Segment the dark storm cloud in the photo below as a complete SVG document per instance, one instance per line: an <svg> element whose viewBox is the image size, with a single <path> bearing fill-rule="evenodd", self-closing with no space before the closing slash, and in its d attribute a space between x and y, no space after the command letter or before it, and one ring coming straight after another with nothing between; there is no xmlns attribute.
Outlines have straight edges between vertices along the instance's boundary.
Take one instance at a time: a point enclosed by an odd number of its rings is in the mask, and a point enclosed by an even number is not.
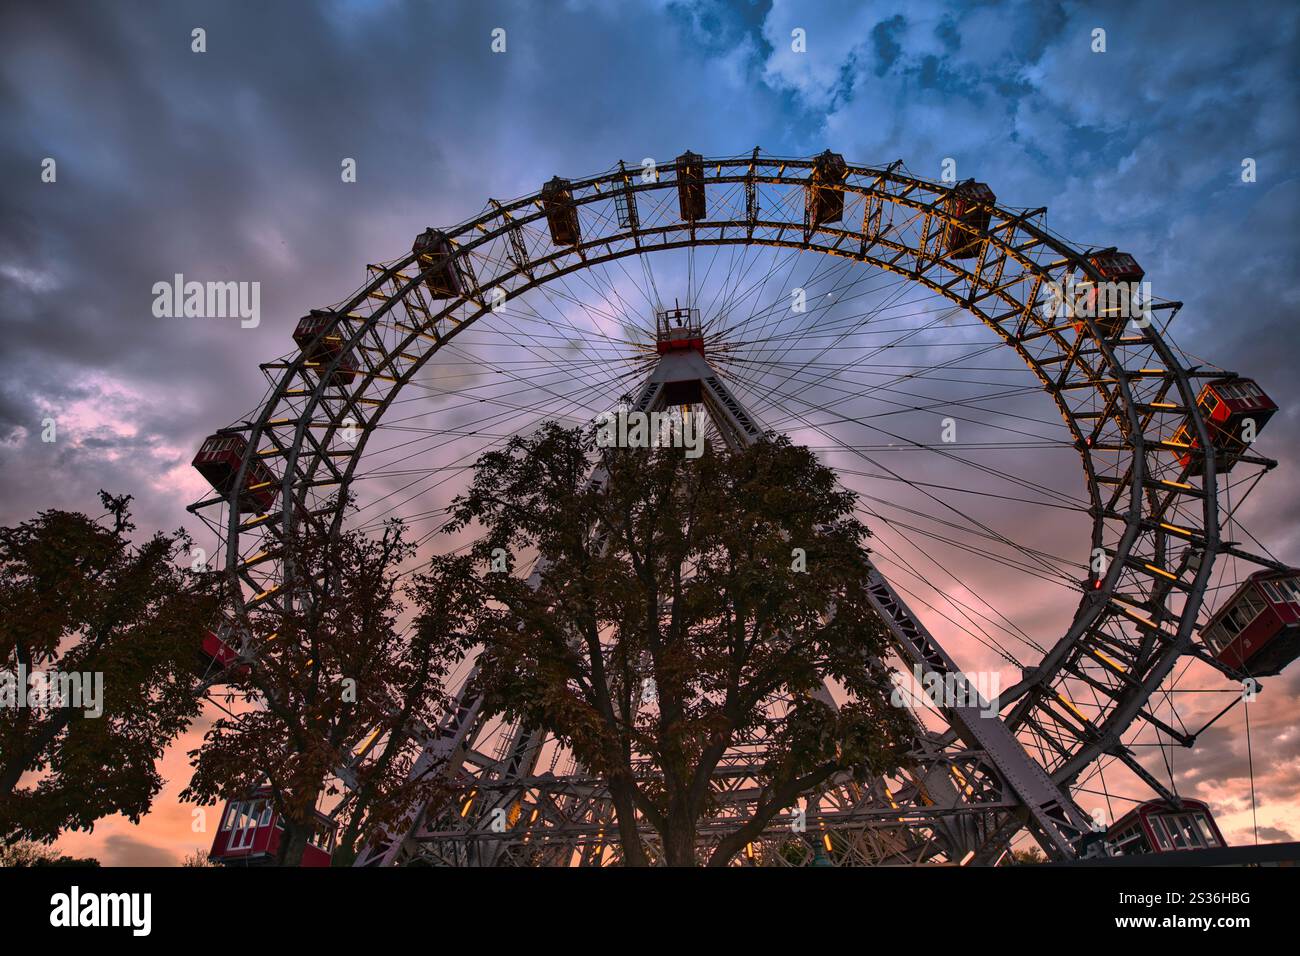
<svg viewBox="0 0 1300 956"><path fill-rule="evenodd" d="M265 387L255 365L285 350L290 322L306 308L338 300L361 280L360 264L401 253L412 230L473 215L486 197L522 194L557 170L585 172L621 157L672 156L683 147L730 153L760 142L772 150L808 151L830 141L860 159L903 158L929 176L944 156L957 157L960 172L988 178L1011 203L1050 205L1055 228L1099 243L1118 232L1142 257L1155 283L1189 303L1180 321L1188 350L1262 376L1289 411L1294 356L1286 330L1297 305L1287 265L1295 261L1296 184L1285 157L1295 132L1294 11L1255 5L1223 32L1119 4L1078 8L1039 4L896 6L682 3L634 5L413 4L341 2L326 4L98 4L6 7L2 98L9 119L0 172L8 186L0 200L0 282L6 327L0 430L32 429L38 397L57 409L75 397L87 370L172 395L195 415L158 414L157 435L181 445L251 410ZM261 281L263 322L257 330L222 321L154 319L151 285L178 272L197 278ZM1234 180L1242 154L1258 158L1261 182L1248 186ZM1284 411L1269 431L1293 445L1298 417ZM40 184L37 163L47 154L59 160L59 184ZM491 28L506 27L511 50L499 57L487 48ZM1088 35L1097 24L1108 28L1108 53L1091 54ZM356 186L337 181L344 155L360 163ZM208 53L192 54L188 34L197 25L207 30ZM809 54L789 52L793 26L807 30Z"/></svg>
<svg viewBox="0 0 1300 956"><path fill-rule="evenodd" d="M97 481L124 491L157 476L159 462L139 457L140 443L192 449L207 431L250 413L266 387L256 365L286 351L292 321L308 308L340 300L362 281L364 263L399 255L423 225L456 222L479 211L488 196L507 198L531 190L559 169L579 174L647 155L673 156L689 141L698 149L731 151L735 143L708 122L708 95L737 89L758 49L725 6L701 14L693 6L629 9L574 4L544 9L521 4L92 4L62 6L58 17L38 3L5 7L3 92L8 128L0 168L7 187L0 202L0 280L5 326L0 432L12 442L0 454L0 485L8 518L52 502L73 507ZM152 285L180 273L188 280L260 281L262 325L248 330L229 320L159 319L151 315ZM42 419L98 394L106 382L125 383L148 399L119 410L133 419L87 432L77 420L60 421L64 453L35 441ZM141 502L143 520L175 525L184 494L169 502ZM58 183L41 184L38 165L46 155L58 161ZM358 184L343 185L338 174L344 156L358 160ZM507 28L509 54L490 53L490 30ZM190 30L207 30L207 53L190 52ZM116 440L123 458L107 465L95 453ZM116 406L102 394L98 403L110 415ZM755 123L744 144L767 131Z"/></svg>
<svg viewBox="0 0 1300 956"><path fill-rule="evenodd" d="M98 857L103 865L114 866L155 867L176 865L175 854L170 851L151 844L143 840L122 834L114 834L104 838Z"/></svg>
<svg viewBox="0 0 1300 956"><path fill-rule="evenodd" d="M1269 826L1261 826L1258 831L1260 839L1265 842L1291 842L1295 839L1289 831Z"/></svg>

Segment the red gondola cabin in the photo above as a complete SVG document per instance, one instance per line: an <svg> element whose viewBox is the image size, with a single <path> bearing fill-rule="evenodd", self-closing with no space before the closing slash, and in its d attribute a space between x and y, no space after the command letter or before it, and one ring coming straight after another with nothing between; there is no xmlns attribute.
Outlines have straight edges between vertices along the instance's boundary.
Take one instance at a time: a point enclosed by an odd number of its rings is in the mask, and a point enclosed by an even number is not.
<svg viewBox="0 0 1300 956"><path fill-rule="evenodd" d="M1176 809L1161 800L1151 801L1138 805L1113 824L1106 832L1106 842L1112 856L1118 856L1225 847L1226 843L1207 805L1200 801L1184 799L1181 809Z"/></svg>
<svg viewBox="0 0 1300 956"><path fill-rule="evenodd" d="M988 184L971 180L957 185L948 194L944 201L945 212L956 218L957 222L947 221L943 233L944 246L949 256L959 259L974 257L979 251L982 234L987 231L996 197Z"/></svg>
<svg viewBox="0 0 1300 956"><path fill-rule="evenodd" d="M319 377L325 377L326 368L343 352L343 336L337 331L324 335L317 342L317 337L330 328L334 318L332 313L321 310L313 310L310 314L300 319L293 334L294 341L314 365L314 370ZM341 386L351 383L356 376L356 367L353 355L349 352L341 358L338 366L329 377L327 384Z"/></svg>
<svg viewBox="0 0 1300 956"><path fill-rule="evenodd" d="M412 251L417 257L417 268L422 272L426 290L433 299L457 298L465 294L467 286L466 280L454 249L446 234L430 227L420 234L413 243Z"/></svg>
<svg viewBox="0 0 1300 956"><path fill-rule="evenodd" d="M704 344L699 309L676 308L656 313L657 335L656 349L660 355L677 351L696 351L703 354Z"/></svg>
<svg viewBox="0 0 1300 956"><path fill-rule="evenodd" d="M221 496L229 495L248 447L246 439L238 433L223 434L219 433L208 437L191 463ZM278 485L272 472L259 458L252 458L245 473L244 488L237 498L237 506L240 513L264 513L272 507L278 495Z"/></svg>
<svg viewBox="0 0 1300 956"><path fill-rule="evenodd" d="M838 222L842 218L844 206L844 194L843 183L847 173L847 166L842 155L826 150L815 159L805 191L806 210L809 225L814 229L825 223Z"/></svg>
<svg viewBox="0 0 1300 956"><path fill-rule="evenodd" d="M541 201L552 239L556 245L569 246L579 244L581 233L577 209L572 194L571 185L569 181L556 176L541 188Z"/></svg>
<svg viewBox="0 0 1300 956"><path fill-rule="evenodd" d="M1135 317L1135 286L1143 280L1145 272L1131 254L1117 251L1089 256L1088 260L1101 275L1101 281L1119 289L1116 295L1099 296L1098 285L1088 276L1078 283L1084 291L1079 300L1079 308L1094 318L1099 329L1106 338L1112 338L1122 333L1131 318ZM1086 324L1081 320L1074 323L1075 331L1082 331Z"/></svg>
<svg viewBox="0 0 1300 956"><path fill-rule="evenodd" d="M225 671L238 661L239 654L230 630L223 625L216 631L206 630L200 645L197 662L197 674L202 678L207 678ZM245 676L249 667L245 664L233 668L232 672L238 676Z"/></svg>
<svg viewBox="0 0 1300 956"><path fill-rule="evenodd" d="M1197 405L1215 442L1215 473L1227 473L1247 451L1252 440L1277 411L1277 406L1252 379L1235 377L1215 380L1205 384L1198 395ZM1193 475L1204 475L1204 455L1201 451L1199 441L1190 425L1185 423L1175 432L1173 442L1187 447L1176 452L1180 462Z"/></svg>
<svg viewBox="0 0 1300 956"><path fill-rule="evenodd" d="M1221 663L1255 676L1276 675L1300 654L1300 568L1286 571L1264 570L1251 575L1208 621L1201 632L1206 647Z"/></svg>
<svg viewBox="0 0 1300 956"><path fill-rule="evenodd" d="M693 222L706 219L706 199L704 175L703 157L688 150L676 158L676 173L680 216L683 221Z"/></svg>
<svg viewBox="0 0 1300 956"><path fill-rule="evenodd" d="M275 862L284 830L271 801L269 788L261 787L246 799L230 801L226 805L209 854L211 861L225 865L267 865ZM328 816L317 812L315 816L315 828L302 857L302 867L326 867L330 865L337 826Z"/></svg>
<svg viewBox="0 0 1300 956"><path fill-rule="evenodd" d="M704 342L699 309L678 307L657 313L656 319L657 335L656 347L659 354L667 356L694 351L700 355L704 355ZM689 371L682 373L679 368L677 374L670 374L664 384L664 401L669 406L677 406L697 404L703 400L701 383L697 373Z"/></svg>

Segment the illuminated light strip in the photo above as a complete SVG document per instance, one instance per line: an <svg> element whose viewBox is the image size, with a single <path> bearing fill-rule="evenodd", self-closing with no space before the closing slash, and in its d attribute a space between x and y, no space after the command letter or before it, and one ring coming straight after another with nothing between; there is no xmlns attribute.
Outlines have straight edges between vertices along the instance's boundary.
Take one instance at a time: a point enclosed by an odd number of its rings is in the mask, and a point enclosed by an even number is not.
<svg viewBox="0 0 1300 956"><path fill-rule="evenodd" d="M1055 691L1055 697L1072 713L1082 722L1086 725L1089 723L1088 719L1082 714L1074 704L1059 691Z"/></svg>
<svg viewBox="0 0 1300 956"><path fill-rule="evenodd" d="M1157 631L1161 630L1159 626L1148 618L1138 613L1122 603L1112 601L1113 606L1121 613L1135 622L1139 624L1150 628Z"/></svg>
<svg viewBox="0 0 1300 956"><path fill-rule="evenodd" d="M441 337L435 333L430 333L424 332L409 326L402 323L395 323L397 328L408 333L437 342L441 342Z"/></svg>
<svg viewBox="0 0 1300 956"><path fill-rule="evenodd" d="M245 569L261 562L269 557L269 552L264 550L247 559L239 565L240 569Z"/></svg>
<svg viewBox="0 0 1300 956"><path fill-rule="evenodd" d="M1120 674L1127 674L1127 669L1099 650L1085 646L1089 653Z"/></svg>
<svg viewBox="0 0 1300 956"><path fill-rule="evenodd" d="M959 785L966 795L969 796L973 794L973 787L955 765L950 768L950 773L959 784Z"/></svg>
<svg viewBox="0 0 1300 956"><path fill-rule="evenodd" d="M1171 581L1178 581L1178 576L1169 571L1149 563L1144 563L1144 567L1151 572Z"/></svg>
<svg viewBox="0 0 1300 956"><path fill-rule="evenodd" d="M357 754L361 754L368 750L371 745L376 739L380 733L381 728L376 727L371 733L353 752Z"/></svg>

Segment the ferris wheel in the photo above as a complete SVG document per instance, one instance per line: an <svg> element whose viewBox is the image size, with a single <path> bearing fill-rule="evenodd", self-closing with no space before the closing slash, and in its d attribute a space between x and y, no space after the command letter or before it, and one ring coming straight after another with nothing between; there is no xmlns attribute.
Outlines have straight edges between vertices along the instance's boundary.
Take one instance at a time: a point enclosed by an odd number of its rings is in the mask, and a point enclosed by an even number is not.
<svg viewBox="0 0 1300 956"><path fill-rule="evenodd" d="M347 300L302 318L289 354L264 366L269 390L246 420L210 436L194 461L215 492L190 507L220 540L225 569L245 610L287 601L279 543L297 521L341 528L349 495L363 528L400 516L427 550L465 546L439 533L477 455L547 420L582 425L619 403L645 411L685 406L708 413L710 442L735 450L779 431L814 449L859 496L860 515L872 530L871 602L892 635L892 662L913 694L914 767L866 786L839 780L806 800L807 852L791 851L783 820L747 846L744 861L764 864L936 862L997 864L1026 833L1052 858L1075 857L1142 798L1108 808L1116 774L1174 811L1189 803L1142 759L1151 747L1190 747L1200 731L1175 693L1193 678L1236 701L1239 684L1276 672L1297 655L1300 577L1249 535L1235 515L1272 462L1255 451L1254 438L1276 408L1255 382L1182 352L1167 332L1182 303L1147 294L1136 257L1112 247L1074 246L1046 229L1043 209L1009 208L982 182L932 183L901 166L858 166L829 151L808 159L750 154L625 166L580 179L551 179L534 195L498 203L457 227L421 231L407 254L368 266L366 282ZM463 661L456 707L422 733L416 771L456 782L462 796L447 807L428 806L366 849L358 864L604 864L618 861L610 802L600 783L545 733L492 715L475 692L473 657ZM720 812L700 829L701 852L745 821L755 758L739 744L718 787ZM984 690L967 672L1011 674L1005 685L961 703L931 699L907 680L929 674ZM257 649L215 630L205 651L215 674ZM507 831L489 828L492 809L512 808Z"/></svg>

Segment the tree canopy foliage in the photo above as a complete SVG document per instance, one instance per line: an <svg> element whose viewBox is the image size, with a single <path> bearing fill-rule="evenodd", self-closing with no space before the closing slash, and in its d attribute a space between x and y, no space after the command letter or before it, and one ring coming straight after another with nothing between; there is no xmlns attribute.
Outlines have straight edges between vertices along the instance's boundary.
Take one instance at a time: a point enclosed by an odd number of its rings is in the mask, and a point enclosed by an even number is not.
<svg viewBox="0 0 1300 956"><path fill-rule="evenodd" d="M16 526L0 528L0 668L13 701L0 708L0 844L26 839L50 841L65 829L88 829L103 816L120 813L137 822L163 784L154 762L199 711L192 666L205 629L220 603L213 579L178 567L190 544L184 533L156 534L138 546L131 543L130 499L100 493L110 521L93 520L82 513L50 510ZM100 712L66 696L32 695L32 674L83 675L89 691L100 680Z"/></svg>
<svg viewBox="0 0 1300 956"><path fill-rule="evenodd" d="M285 832L278 851L281 865L299 865L306 843L318 825L315 813L320 797L333 805L347 795L336 816L341 825L336 861L348 862L369 835L395 822L437 789L436 781L410 778L421 727L435 720L447 704L442 681L465 652L461 638L401 623L406 609L398 569L413 553L400 522L389 522L378 538L352 528L336 532L311 522L290 532L283 543L284 601L261 603L242 617L235 642L244 644L244 658L225 675L236 705L212 724L201 746L190 754L195 771L182 799L204 802L245 798L265 785Z"/></svg>
<svg viewBox="0 0 1300 956"><path fill-rule="evenodd" d="M910 739L908 718L889 703L890 674L883 663L887 633L866 598L868 529L854 517L854 498L809 451L780 438L761 442L746 450L687 459L677 449L596 449L592 433L548 423L535 436L518 438L479 459L471 488L453 504L452 533L476 526L483 534L467 553L436 557L421 584L444 602L431 622L442 634L472 634L482 645L479 679L495 709L557 736L589 770L608 781L625 864L662 861L671 865L724 864L800 798L838 781L884 774L898 767ZM729 749L750 743L762 754L755 781L761 792L754 815L702 856L697 841L702 824L723 810L713 777ZM504 553L516 570L528 554L546 555L532 584L519 573L493 573ZM840 702L824 692L826 678L838 685Z"/></svg>

